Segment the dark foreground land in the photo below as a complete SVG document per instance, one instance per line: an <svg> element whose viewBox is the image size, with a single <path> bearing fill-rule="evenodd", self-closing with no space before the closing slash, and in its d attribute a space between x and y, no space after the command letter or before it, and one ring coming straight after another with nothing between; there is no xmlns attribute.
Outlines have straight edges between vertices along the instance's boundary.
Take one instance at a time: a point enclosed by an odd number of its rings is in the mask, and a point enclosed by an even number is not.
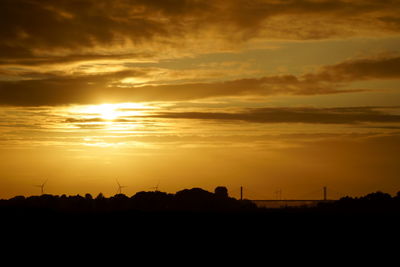
<svg viewBox="0 0 400 267"><path fill-rule="evenodd" d="M199 188L187 189L171 194L158 191L140 192L130 197L120 193L107 199L101 193L94 199L90 194L71 196L44 195L27 197L19 196L6 200L0 200L0 214L3 222L11 221L15 222L53 220L96 220L100 223L103 221L134 220L138 223L164 220L164 223L173 222L181 220L191 220L195 222L212 220L213 222L224 221L248 223L267 222L283 222L296 220L300 221L304 220L316 223L320 221L327 223L334 221L350 222L354 220L367 218L372 219L382 219L389 218L393 220L400 216L400 192L395 196L380 192L372 193L360 198L346 197L333 202L321 202L315 207L291 207L277 209L259 208L252 202L248 200L239 200L229 197L226 187L216 187L214 194Z"/></svg>
<svg viewBox="0 0 400 267"><path fill-rule="evenodd" d="M60 245L71 249L70 243L81 250L96 247L127 249L132 253L131 248L135 246L147 251L160 250L175 254L184 251L210 251L219 252L224 249L260 249L262 253L267 253L267 247L281 252L301 250L305 255L316 252L310 251L309 243L313 245L313 249L326 250L329 245L332 253L337 249L352 251L356 241L358 245L369 247L378 247L392 240L397 242L400 226L400 194L394 197L388 194L377 192L358 198L344 198L334 202L322 203L316 207L304 207L276 209L257 208L252 201L230 198L225 187L220 187L213 193L197 188L179 191L175 194L160 192L140 192L131 197L119 194L109 198L100 195L94 198L90 195L82 196L61 196L47 195L27 197L20 196L0 201L0 224L2 233L2 242L16 242L15 246L42 249L38 244L46 243L46 249L57 249ZM27 240L32 242L32 247L26 245ZM341 242L340 247L336 247L335 242Z"/></svg>

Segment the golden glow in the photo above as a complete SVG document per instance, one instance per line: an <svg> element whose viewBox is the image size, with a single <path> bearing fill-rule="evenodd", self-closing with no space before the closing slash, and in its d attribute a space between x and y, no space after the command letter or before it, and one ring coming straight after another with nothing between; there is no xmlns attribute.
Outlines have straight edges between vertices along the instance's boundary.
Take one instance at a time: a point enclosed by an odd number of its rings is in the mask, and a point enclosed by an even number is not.
<svg viewBox="0 0 400 267"><path fill-rule="evenodd" d="M69 112L82 118L99 118L105 120L112 121L117 119L123 116L136 116L143 115L144 112L150 109L155 109L156 107L138 103L119 103L117 104L104 104L84 106L76 106L69 108Z"/></svg>
<svg viewBox="0 0 400 267"><path fill-rule="evenodd" d="M88 107L86 111L86 113L93 114L99 114L99 117L106 120L113 120L117 118L118 118L119 115L117 111L116 110L116 106L112 104L103 104L101 105L97 105Z"/></svg>
<svg viewBox="0 0 400 267"><path fill-rule="evenodd" d="M149 81L148 79L132 77L127 77L129 78L123 78L125 79L121 80L121 83L126 84L139 84L144 83Z"/></svg>
<svg viewBox="0 0 400 267"><path fill-rule="evenodd" d="M397 192L400 188L400 107L400 26L400 6L397 1L325 0L286 1L280 0L262 0L238 1L216 0L201 4L197 1L176 1L121 1L105 5L103 1L82 1L71 6L70 1L31 1L1 1L9 15L2 20L2 28L7 30L0 42L1 51L7 54L0 61L0 198L38 192L31 184L41 184L43 178L49 178L47 193L115 193L115 176L128 186L126 193L149 189L161 179L162 190L169 192L196 186L212 190L219 185L227 185L234 196L240 186L245 186L246 198L261 199L281 188L286 198L295 198L324 186L349 194L368 193L374 190ZM21 10L30 6L29 21ZM215 19L208 19L213 12Z"/></svg>

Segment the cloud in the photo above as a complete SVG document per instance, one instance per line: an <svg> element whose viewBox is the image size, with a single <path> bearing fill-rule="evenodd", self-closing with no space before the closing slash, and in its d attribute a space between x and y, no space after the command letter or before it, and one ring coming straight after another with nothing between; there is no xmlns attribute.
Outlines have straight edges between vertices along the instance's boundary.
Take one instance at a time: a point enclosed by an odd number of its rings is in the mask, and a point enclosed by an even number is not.
<svg viewBox="0 0 400 267"><path fill-rule="evenodd" d="M126 70L124 71L96 74L90 75L86 74L82 75L60 75L56 73L38 74L39 78L16 81L0 81L0 104L7 105L36 106L76 104L84 104L101 102L106 100L108 95L111 97L110 101L113 101L112 96L116 96L119 101L126 95L126 89L121 88L119 91L114 91L107 86L113 82L120 80L126 77L142 76L146 74L136 70ZM25 74L29 77L32 77L32 74Z"/></svg>
<svg viewBox="0 0 400 267"><path fill-rule="evenodd" d="M225 81L214 79L204 79L204 75L213 76L212 70L194 70L183 75L179 70L166 70L167 74L155 74L155 68L130 68L129 63L140 61L156 61L161 58L181 57L187 54L228 50L254 39L261 40L281 39L300 40L346 37L359 35L368 36L398 34L400 29L397 25L400 20L400 1L337 0L296 0L208 1L186 0L82 0L73 1L65 0L54 1L46 0L2 0L0 7L0 105L15 105L28 106L82 104L128 101L173 101L232 96L267 96L280 94L301 95L331 94L361 91L345 87L352 81L375 79L399 79L400 57L391 56L349 60L335 65L326 66L315 72L298 75L274 75L241 79L231 77L250 77L243 70L219 69L224 72ZM143 81L140 85L124 83L123 80L132 78Z"/></svg>
<svg viewBox="0 0 400 267"><path fill-rule="evenodd" d="M223 82L158 85L135 87L122 86L119 82L124 77L142 77L143 73L126 71L96 75L66 76L49 75L50 77L39 79L32 79L17 81L0 81L0 104L5 105L30 106L80 104L103 103L157 101L175 101L227 96L254 95L265 96L279 94L293 94L302 95L325 94L348 92L352 92L356 90L338 90L330 86L321 85L316 82L303 81L295 76L290 75L236 80Z"/></svg>
<svg viewBox="0 0 400 267"><path fill-rule="evenodd" d="M259 123L289 123L334 124L347 124L370 123L400 123L400 115L389 114L379 110L379 107L352 107L330 108L279 108L251 108L243 110L239 112L232 113L222 112L161 112L147 117L157 118L180 119L208 120L227 121L239 121Z"/></svg>
<svg viewBox="0 0 400 267"><path fill-rule="evenodd" d="M116 0L111 2L107 0L80 0L76 1L62 0L57 1L43 0L2 0L0 4L0 20L2 26L0 30L0 59L21 59L28 60L41 55L63 56L72 55L97 54L102 55L119 54L123 51L148 51L156 55L164 47L172 47L180 50L188 45L192 51L199 42L198 47L217 48L217 40L222 40L220 49L228 45L233 47L238 43L255 38L300 40L367 35L398 34L399 30L398 24L400 11L400 2L396 0L387 1L349 0L345 1L331 0L314 1L310 0L251 0L240 0L230 1L222 0L208 1L186 0ZM320 27L315 27L317 22Z"/></svg>
<svg viewBox="0 0 400 267"><path fill-rule="evenodd" d="M344 93L362 91L360 90L346 88L351 82L378 79L400 79L400 56L393 55L349 60L332 65L322 66L319 70L301 75L274 75L257 78L249 78L218 82L209 82L187 83L165 76L165 84L159 84L149 85L145 80L151 80L154 73L161 71L153 68L128 68L119 71L89 74L85 72L65 73L54 72L46 73L30 72L20 73L12 79L0 81L0 104L5 105L37 106L48 105L85 104L111 102L176 101L229 96L268 96L281 94L298 95L310 95ZM139 86L135 84L123 83L124 79L132 79L142 81ZM180 77L177 73L173 71L173 76ZM195 77L194 73L190 76Z"/></svg>
<svg viewBox="0 0 400 267"><path fill-rule="evenodd" d="M22 58L13 57L5 58L0 58L0 65L4 68L17 67L15 66L34 67L53 66L58 67L58 66L67 64L74 65L102 62L118 62L124 61L128 63L141 62L151 62L152 58L152 54L140 53L118 54L106 54L86 53L84 54L74 54L66 56L59 55L45 56L38 56Z"/></svg>
<svg viewBox="0 0 400 267"><path fill-rule="evenodd" d="M349 60L336 64L322 67L320 72L304 75L304 78L311 81L314 80L332 82L346 82L377 79L400 79L400 56L393 55L395 56L383 56L367 58L364 58Z"/></svg>

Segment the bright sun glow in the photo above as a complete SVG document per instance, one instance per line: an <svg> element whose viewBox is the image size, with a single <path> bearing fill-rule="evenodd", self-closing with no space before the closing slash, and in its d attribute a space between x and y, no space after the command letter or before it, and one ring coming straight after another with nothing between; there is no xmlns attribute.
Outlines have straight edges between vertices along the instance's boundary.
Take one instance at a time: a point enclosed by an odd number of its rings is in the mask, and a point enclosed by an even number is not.
<svg viewBox="0 0 400 267"><path fill-rule="evenodd" d="M103 104L101 105L89 106L85 111L90 114L98 114L100 118L107 120L112 120L116 119L120 115L117 109L119 108L115 105L111 104Z"/></svg>
<svg viewBox="0 0 400 267"><path fill-rule="evenodd" d="M143 115L147 110L157 108L155 107L144 104L134 103L120 103L116 104L104 104L85 106L76 106L69 109L69 113L70 112L84 118L99 118L112 121L122 116L136 116Z"/></svg>

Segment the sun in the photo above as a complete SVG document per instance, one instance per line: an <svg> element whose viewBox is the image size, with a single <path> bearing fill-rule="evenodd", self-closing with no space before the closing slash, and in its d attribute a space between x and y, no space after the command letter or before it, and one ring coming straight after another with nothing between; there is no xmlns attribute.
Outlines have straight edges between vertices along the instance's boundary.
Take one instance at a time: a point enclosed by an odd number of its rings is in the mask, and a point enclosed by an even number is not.
<svg viewBox="0 0 400 267"><path fill-rule="evenodd" d="M118 111L115 109L117 109L114 105L110 104L104 104L98 106L98 111L100 115L103 119L109 120L113 120L117 118L119 115Z"/></svg>
<svg viewBox="0 0 400 267"><path fill-rule="evenodd" d="M95 114L99 116L101 118L105 120L113 120L119 117L118 107L116 105L110 104L102 104L100 105L96 105L87 107L85 111L87 113L91 114Z"/></svg>
<svg viewBox="0 0 400 267"><path fill-rule="evenodd" d="M119 123L116 119L123 117L129 117L142 116L153 110L159 107L157 107L143 103L123 103L109 104L104 103L104 104L93 105L77 106L73 106L68 108L68 112L78 119L90 120L93 119L100 119L106 121L103 123ZM83 122L88 124L95 123L93 121Z"/></svg>

